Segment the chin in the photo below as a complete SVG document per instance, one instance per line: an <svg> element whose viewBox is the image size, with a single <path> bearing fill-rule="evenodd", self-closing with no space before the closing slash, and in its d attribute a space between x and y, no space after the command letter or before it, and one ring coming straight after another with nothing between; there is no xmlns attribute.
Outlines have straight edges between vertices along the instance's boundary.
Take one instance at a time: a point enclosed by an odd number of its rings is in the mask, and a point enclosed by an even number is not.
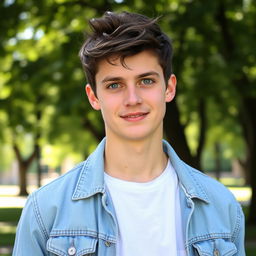
<svg viewBox="0 0 256 256"><path fill-rule="evenodd" d="M126 136L125 137L126 140L135 141L141 141L146 140L151 138L151 140L154 136L154 134L150 133L141 133L135 132L137 133L130 133Z"/></svg>

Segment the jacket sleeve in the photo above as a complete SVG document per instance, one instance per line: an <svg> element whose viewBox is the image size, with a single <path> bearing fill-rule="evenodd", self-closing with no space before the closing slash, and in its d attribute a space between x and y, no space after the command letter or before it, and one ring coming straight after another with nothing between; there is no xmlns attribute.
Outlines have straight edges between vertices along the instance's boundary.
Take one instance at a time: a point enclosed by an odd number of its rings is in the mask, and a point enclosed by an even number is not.
<svg viewBox="0 0 256 256"><path fill-rule="evenodd" d="M16 233L15 243L14 245L13 256L17 256L38 255L36 256L48 255L48 252L46 250L47 234L40 217L33 193L28 199L24 208L20 219L18 225Z"/></svg>
<svg viewBox="0 0 256 256"><path fill-rule="evenodd" d="M237 248L237 256L245 256L245 248L244 244L245 244L244 238L245 234L245 220L243 212L241 207L239 203L236 204L238 204L237 207L238 207L237 222L236 227L234 231L233 236L234 242Z"/></svg>

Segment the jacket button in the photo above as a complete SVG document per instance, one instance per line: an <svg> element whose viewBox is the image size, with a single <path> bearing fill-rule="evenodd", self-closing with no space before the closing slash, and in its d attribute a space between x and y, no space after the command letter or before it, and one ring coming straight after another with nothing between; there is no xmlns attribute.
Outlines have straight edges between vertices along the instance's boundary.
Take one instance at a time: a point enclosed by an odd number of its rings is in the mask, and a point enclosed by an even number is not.
<svg viewBox="0 0 256 256"><path fill-rule="evenodd" d="M214 256L219 256L220 255L219 250L215 249L214 252Z"/></svg>
<svg viewBox="0 0 256 256"><path fill-rule="evenodd" d="M76 248L73 246L69 248L68 251L68 255L72 256L76 254Z"/></svg>

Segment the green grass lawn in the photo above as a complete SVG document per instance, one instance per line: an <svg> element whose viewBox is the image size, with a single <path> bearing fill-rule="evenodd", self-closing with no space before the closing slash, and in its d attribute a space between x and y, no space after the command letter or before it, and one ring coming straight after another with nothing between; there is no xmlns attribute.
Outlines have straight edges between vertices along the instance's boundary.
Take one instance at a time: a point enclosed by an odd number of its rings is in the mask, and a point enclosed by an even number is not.
<svg viewBox="0 0 256 256"><path fill-rule="evenodd" d="M15 238L16 226L18 222L19 218L21 214L22 208L10 208L0 207L0 250L4 247L11 248L13 247L14 242ZM4 254L0 251L0 255L5 256L9 256L12 254Z"/></svg>
<svg viewBox="0 0 256 256"><path fill-rule="evenodd" d="M21 214L22 208L9 208L3 207L1 208L0 206L0 221L3 222L11 222L17 224L20 216Z"/></svg>
<svg viewBox="0 0 256 256"><path fill-rule="evenodd" d="M22 209L20 208L6 208L0 207L0 248L3 247L12 247L14 243L16 227L19 218L21 214ZM256 227L247 227L246 230L246 241L248 241L248 245L246 249L246 255L249 256L255 256L256 254ZM5 256L11 256L11 254L1 254L1 252L0 251L0 255ZM245 209L246 213L247 209Z"/></svg>

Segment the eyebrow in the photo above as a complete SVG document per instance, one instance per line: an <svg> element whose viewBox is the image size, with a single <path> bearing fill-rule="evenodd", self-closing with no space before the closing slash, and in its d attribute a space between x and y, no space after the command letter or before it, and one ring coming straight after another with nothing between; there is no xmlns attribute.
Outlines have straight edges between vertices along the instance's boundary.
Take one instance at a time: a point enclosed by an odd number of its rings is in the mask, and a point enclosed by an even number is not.
<svg viewBox="0 0 256 256"><path fill-rule="evenodd" d="M114 81L119 81L124 80L123 77L116 77L112 76L108 76L106 77L100 82L103 83ZM148 72L147 72L137 75L136 78L141 78L149 76L155 76L160 77L159 73L158 73L154 71L150 71Z"/></svg>

